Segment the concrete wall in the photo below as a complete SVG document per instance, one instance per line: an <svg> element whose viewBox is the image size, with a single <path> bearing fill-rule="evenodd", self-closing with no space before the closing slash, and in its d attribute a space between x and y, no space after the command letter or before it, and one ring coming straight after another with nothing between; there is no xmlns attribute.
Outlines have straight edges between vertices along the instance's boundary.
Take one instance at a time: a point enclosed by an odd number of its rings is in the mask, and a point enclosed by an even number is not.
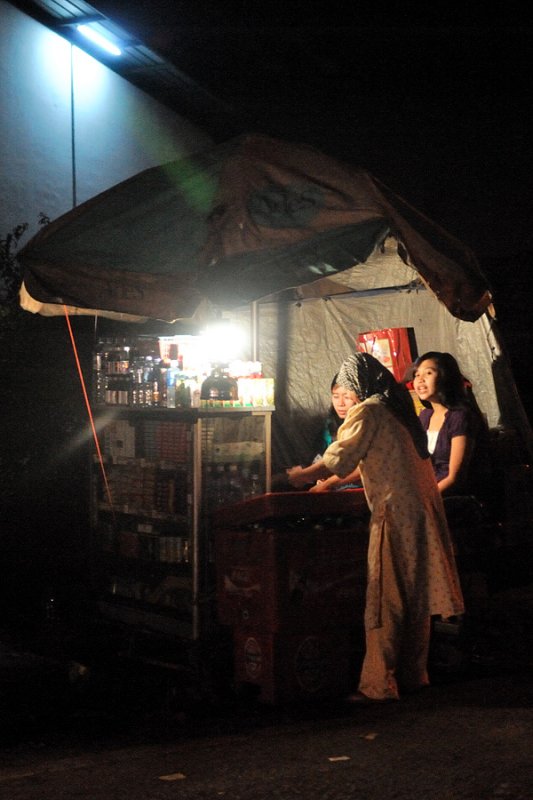
<svg viewBox="0 0 533 800"><path fill-rule="evenodd" d="M4 237L14 226L26 222L30 225L23 243L38 229L38 216L40 212L53 219L96 194L142 170L209 146L211 139L197 127L170 110L82 51L6 2L0 0L0 158L1 172L0 211L0 237Z"/></svg>

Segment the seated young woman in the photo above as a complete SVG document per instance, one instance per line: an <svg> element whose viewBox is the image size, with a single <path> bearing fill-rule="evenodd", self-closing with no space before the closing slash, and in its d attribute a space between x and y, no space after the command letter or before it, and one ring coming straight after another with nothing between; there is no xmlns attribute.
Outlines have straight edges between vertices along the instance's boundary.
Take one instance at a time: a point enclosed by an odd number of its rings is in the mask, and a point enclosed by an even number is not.
<svg viewBox="0 0 533 800"><path fill-rule="evenodd" d="M330 388L331 394L331 403L322 433L321 452L316 456L315 461L320 460L327 447L336 440L338 430L345 420L349 410L356 402L353 392L338 384L338 372L332 380ZM342 478L334 474L323 480L317 480L315 484L309 488L310 492L327 492L361 487L361 475L358 467L347 476Z"/></svg>
<svg viewBox="0 0 533 800"><path fill-rule="evenodd" d="M455 495L466 494L472 491L473 483L470 469L476 446L486 433L486 424L472 396L468 394L465 380L454 357L448 352L428 351L415 361L412 382L414 390L424 407L419 415L420 422L427 433L429 450L440 492L444 495Z"/></svg>

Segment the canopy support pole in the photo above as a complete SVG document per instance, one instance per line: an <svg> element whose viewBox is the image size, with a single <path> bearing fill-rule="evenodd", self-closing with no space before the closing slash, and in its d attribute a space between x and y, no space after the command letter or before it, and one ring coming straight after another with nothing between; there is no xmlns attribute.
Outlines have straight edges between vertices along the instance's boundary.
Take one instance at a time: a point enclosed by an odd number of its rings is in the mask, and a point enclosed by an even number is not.
<svg viewBox="0 0 533 800"><path fill-rule="evenodd" d="M256 300L251 303L251 334L252 356L252 361L258 361L258 304Z"/></svg>

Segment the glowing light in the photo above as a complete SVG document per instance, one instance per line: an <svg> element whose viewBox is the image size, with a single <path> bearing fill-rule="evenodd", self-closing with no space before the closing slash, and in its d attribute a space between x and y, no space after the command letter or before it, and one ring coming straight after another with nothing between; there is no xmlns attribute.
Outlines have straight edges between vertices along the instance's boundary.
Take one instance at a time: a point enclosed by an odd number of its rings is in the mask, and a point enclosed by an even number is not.
<svg viewBox="0 0 533 800"><path fill-rule="evenodd" d="M210 326L201 334L201 339L202 349L206 357L213 363L222 363L226 364L242 356L246 343L246 335L241 328L226 322L223 322Z"/></svg>
<svg viewBox="0 0 533 800"><path fill-rule="evenodd" d="M121 55L121 50L115 45L88 25L84 24L81 24L76 27L78 31L92 42L111 54L115 56Z"/></svg>
<svg viewBox="0 0 533 800"><path fill-rule="evenodd" d="M77 47L73 47L73 86L75 93L76 113L88 111L92 114L97 113L97 109L105 103L108 97L110 77L108 68L94 57Z"/></svg>

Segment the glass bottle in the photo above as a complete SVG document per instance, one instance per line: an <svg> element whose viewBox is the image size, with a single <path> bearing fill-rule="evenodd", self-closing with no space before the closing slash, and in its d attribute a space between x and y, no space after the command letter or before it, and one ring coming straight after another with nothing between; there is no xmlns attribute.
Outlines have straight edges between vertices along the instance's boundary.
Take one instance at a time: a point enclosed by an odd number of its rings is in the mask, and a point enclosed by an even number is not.
<svg viewBox="0 0 533 800"><path fill-rule="evenodd" d="M144 405L151 406L153 399L153 361L152 356L146 356L145 361L143 375L143 381Z"/></svg>
<svg viewBox="0 0 533 800"><path fill-rule="evenodd" d="M97 404L101 404L105 403L105 367L106 355L104 342L99 341L96 346L93 353L93 401Z"/></svg>
<svg viewBox="0 0 533 800"><path fill-rule="evenodd" d="M138 355L132 363L132 405L144 405L144 386L143 382L144 376L144 358Z"/></svg>

